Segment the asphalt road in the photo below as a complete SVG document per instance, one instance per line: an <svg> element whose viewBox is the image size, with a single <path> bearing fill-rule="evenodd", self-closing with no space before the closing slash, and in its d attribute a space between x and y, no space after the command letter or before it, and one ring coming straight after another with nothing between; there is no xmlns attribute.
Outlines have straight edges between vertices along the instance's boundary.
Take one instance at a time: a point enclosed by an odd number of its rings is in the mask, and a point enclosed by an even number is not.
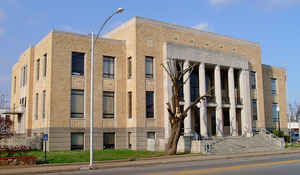
<svg viewBox="0 0 300 175"><path fill-rule="evenodd" d="M147 166L137 167L119 168L109 169L87 170L77 171L73 172L57 173L51 173L47 175L51 175L107 175L196 175L203 174L226 175L236 175L240 174L247 175L300 175L300 153L298 154L281 155L258 157L245 158L227 159L220 160L198 161L186 162L182 163L162 164Z"/></svg>

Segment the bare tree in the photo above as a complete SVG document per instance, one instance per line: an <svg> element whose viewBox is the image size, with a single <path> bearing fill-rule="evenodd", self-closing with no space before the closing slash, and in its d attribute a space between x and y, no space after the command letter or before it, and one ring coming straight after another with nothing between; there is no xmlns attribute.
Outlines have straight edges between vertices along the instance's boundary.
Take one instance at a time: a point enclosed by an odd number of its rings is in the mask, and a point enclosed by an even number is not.
<svg viewBox="0 0 300 175"><path fill-rule="evenodd" d="M191 73L195 67L199 65L197 63L189 65L187 68L184 68L183 63L184 62L178 59L168 58L166 65L162 64L162 67L166 72L172 83L172 101L167 103L167 110L169 114L169 121L171 125L171 134L168 140L168 144L166 148L165 153L168 155L172 155L176 154L177 150L177 146L180 136L180 131L184 120L187 116L188 111L192 109L198 103L202 100L205 100L206 97L210 96L209 93L213 90L211 89L204 95L199 97L187 107L185 109L181 110L180 99L180 90L184 85L190 77ZM188 74L188 76L184 75Z"/></svg>
<svg viewBox="0 0 300 175"><path fill-rule="evenodd" d="M300 118L300 104L295 101L294 104L291 104L290 102L289 106L289 110L290 120L292 121L299 120Z"/></svg>

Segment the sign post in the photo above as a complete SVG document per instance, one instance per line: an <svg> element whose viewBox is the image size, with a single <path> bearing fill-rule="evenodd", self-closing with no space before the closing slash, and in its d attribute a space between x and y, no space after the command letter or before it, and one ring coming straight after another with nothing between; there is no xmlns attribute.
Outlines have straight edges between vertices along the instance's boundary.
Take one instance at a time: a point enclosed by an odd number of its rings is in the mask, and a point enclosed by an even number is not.
<svg viewBox="0 0 300 175"><path fill-rule="evenodd" d="M47 151L46 150L47 146L46 148L46 143L48 140L48 134L44 134L43 136L44 144L44 149L45 153L44 156L45 160L44 160L46 163L46 153Z"/></svg>

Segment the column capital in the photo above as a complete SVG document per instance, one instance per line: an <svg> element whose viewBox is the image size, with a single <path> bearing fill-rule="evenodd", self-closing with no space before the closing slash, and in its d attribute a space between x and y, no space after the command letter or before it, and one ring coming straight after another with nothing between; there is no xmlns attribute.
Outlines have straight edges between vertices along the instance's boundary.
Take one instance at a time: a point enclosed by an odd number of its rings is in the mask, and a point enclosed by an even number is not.
<svg viewBox="0 0 300 175"><path fill-rule="evenodd" d="M234 71L234 68L233 67L229 67L229 70L227 71L232 72Z"/></svg>
<svg viewBox="0 0 300 175"><path fill-rule="evenodd" d="M215 69L217 70L220 69L220 65L216 64L218 65L215 65Z"/></svg>

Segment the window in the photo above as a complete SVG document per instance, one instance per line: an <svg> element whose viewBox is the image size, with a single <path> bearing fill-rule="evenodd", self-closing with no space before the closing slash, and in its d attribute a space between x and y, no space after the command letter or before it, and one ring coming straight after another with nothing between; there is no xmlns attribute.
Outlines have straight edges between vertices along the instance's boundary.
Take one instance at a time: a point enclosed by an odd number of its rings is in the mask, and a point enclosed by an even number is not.
<svg viewBox="0 0 300 175"><path fill-rule="evenodd" d="M44 65L43 72L43 76L46 77L47 71L47 54L44 54Z"/></svg>
<svg viewBox="0 0 300 175"><path fill-rule="evenodd" d="M111 133L103 133L103 149L115 149L115 133L113 132Z"/></svg>
<svg viewBox="0 0 300 175"><path fill-rule="evenodd" d="M132 92L128 92L128 118L130 118L131 120L132 116Z"/></svg>
<svg viewBox="0 0 300 175"><path fill-rule="evenodd" d="M104 56L103 59L103 77L106 78L114 79L114 57Z"/></svg>
<svg viewBox="0 0 300 175"><path fill-rule="evenodd" d="M256 99L252 99L252 106L253 120L257 120L257 100Z"/></svg>
<svg viewBox="0 0 300 175"><path fill-rule="evenodd" d="M153 57L147 56L146 57L146 72L145 70L146 74L146 78L153 78Z"/></svg>
<svg viewBox="0 0 300 175"><path fill-rule="evenodd" d="M256 89L256 72L251 71L251 87L252 89Z"/></svg>
<svg viewBox="0 0 300 175"><path fill-rule="evenodd" d="M147 132L147 139L155 139L155 132Z"/></svg>
<svg viewBox="0 0 300 175"><path fill-rule="evenodd" d="M71 133L71 150L83 150L84 148L84 133Z"/></svg>
<svg viewBox="0 0 300 175"><path fill-rule="evenodd" d="M277 103L273 103L272 106L272 118L273 122L278 122L278 114L277 110L278 104Z"/></svg>
<svg viewBox="0 0 300 175"><path fill-rule="evenodd" d="M26 86L27 76L27 65L26 65L21 68L20 79L20 87L25 87Z"/></svg>
<svg viewBox="0 0 300 175"><path fill-rule="evenodd" d="M103 118L114 118L114 92L108 91L103 91Z"/></svg>
<svg viewBox="0 0 300 175"><path fill-rule="evenodd" d="M42 116L44 120L46 115L45 109L46 105L46 91L43 91L42 102L42 106L43 104L42 109Z"/></svg>
<svg viewBox="0 0 300 175"><path fill-rule="evenodd" d="M71 118L83 118L84 116L84 90L76 90L72 89L71 96Z"/></svg>
<svg viewBox="0 0 300 175"><path fill-rule="evenodd" d="M131 149L132 148L131 139L131 134L133 133L129 132L128 133L128 149Z"/></svg>
<svg viewBox="0 0 300 175"><path fill-rule="evenodd" d="M74 75L83 76L84 74L84 59L85 53L77 52L72 52L72 75Z"/></svg>
<svg viewBox="0 0 300 175"><path fill-rule="evenodd" d="M271 79L272 95L273 94L277 94L277 80L274 78Z"/></svg>
<svg viewBox="0 0 300 175"><path fill-rule="evenodd" d="M16 94L16 75L14 78L14 94Z"/></svg>
<svg viewBox="0 0 300 175"><path fill-rule="evenodd" d="M35 119L38 120L38 103L39 95L40 94L36 93L35 106Z"/></svg>
<svg viewBox="0 0 300 175"><path fill-rule="evenodd" d="M38 59L36 63L36 80L39 80L40 68L40 59Z"/></svg>
<svg viewBox="0 0 300 175"><path fill-rule="evenodd" d="M131 79L132 75L132 57L128 57L128 79Z"/></svg>
<svg viewBox="0 0 300 175"><path fill-rule="evenodd" d="M154 92L152 91L146 91L146 118L154 118L154 98L153 100L154 96L153 97Z"/></svg>

